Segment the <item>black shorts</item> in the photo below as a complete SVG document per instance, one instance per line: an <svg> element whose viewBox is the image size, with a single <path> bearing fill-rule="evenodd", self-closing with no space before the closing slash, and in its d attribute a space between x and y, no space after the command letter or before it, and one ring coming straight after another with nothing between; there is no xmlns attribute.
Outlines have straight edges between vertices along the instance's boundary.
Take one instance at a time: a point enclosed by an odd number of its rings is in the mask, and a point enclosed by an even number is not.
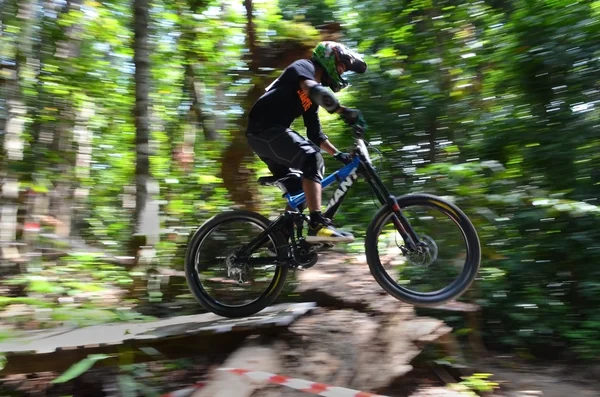
<svg viewBox="0 0 600 397"><path fill-rule="evenodd" d="M305 166L305 161L314 154L320 160L317 168L318 170L315 176L310 178L318 182L322 181L324 168L320 149L313 143L303 137L291 129L279 126L269 128L260 131L248 129L247 136L249 145L262 161L266 163L269 169L276 177L281 178L291 173L291 168L298 170L303 170ZM293 194L302 190L300 181L297 181L299 185L287 187L288 191Z"/></svg>

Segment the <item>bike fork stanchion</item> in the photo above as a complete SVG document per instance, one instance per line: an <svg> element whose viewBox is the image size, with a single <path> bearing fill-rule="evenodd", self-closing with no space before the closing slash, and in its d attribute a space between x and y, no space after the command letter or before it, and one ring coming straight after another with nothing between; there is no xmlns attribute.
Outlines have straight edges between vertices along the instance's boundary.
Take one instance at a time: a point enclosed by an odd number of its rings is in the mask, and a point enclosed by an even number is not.
<svg viewBox="0 0 600 397"><path fill-rule="evenodd" d="M405 217L400 208L395 197L390 195L387 201L391 208L393 212L393 223L410 250L412 251L416 250L419 242L420 242L418 237L410 225L408 219Z"/></svg>
<svg viewBox="0 0 600 397"><path fill-rule="evenodd" d="M361 169L372 189L381 203L389 205L393 212L393 218L392 220L396 229L406 243L409 251L416 251L420 240L412 228L408 220L403 214L397 202L396 197L389 192L370 163L362 163L362 167Z"/></svg>

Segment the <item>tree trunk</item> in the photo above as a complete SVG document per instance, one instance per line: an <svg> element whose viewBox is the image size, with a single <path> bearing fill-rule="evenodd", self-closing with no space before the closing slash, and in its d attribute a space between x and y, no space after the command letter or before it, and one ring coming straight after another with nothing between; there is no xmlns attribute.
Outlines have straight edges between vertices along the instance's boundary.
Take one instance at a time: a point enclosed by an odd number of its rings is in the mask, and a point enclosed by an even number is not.
<svg viewBox="0 0 600 397"><path fill-rule="evenodd" d="M35 94L31 95L27 99L27 105L31 112L32 123L30 129L30 148L25 154L26 175L24 175L24 179L32 181L36 170L44 167L43 160L47 145L40 141L40 137L43 124L41 117L43 106L50 100L43 93L43 83L40 78L42 68L43 48L48 39L43 33L43 19L42 15L47 11L47 6L48 0L40 0L39 3L40 10L39 15L32 23L40 26L39 32L37 37L33 44L32 53L30 60L33 65L33 73L35 82L34 89Z"/></svg>
<svg viewBox="0 0 600 397"><path fill-rule="evenodd" d="M90 177L90 168L92 160L92 151L93 147L92 143L93 137L92 131L89 130L88 125L89 120L94 114L94 103L85 101L82 105L78 112L74 131L75 139L77 143L77 152L75 162L75 168L76 185L73 196L74 203L73 210L73 219L72 223L75 235L79 235L80 229L85 223L84 219L86 212L87 199L89 195L89 186L85 186L85 180Z"/></svg>
<svg viewBox="0 0 600 397"><path fill-rule="evenodd" d="M188 94L192 103L190 107L190 115L193 120L194 128L191 129L195 131L197 127L201 127L203 131L206 141L214 141L218 139L219 135L215 127L214 123L210 123L209 117L204 111L202 107L204 103L204 88L200 78L195 74L195 67L198 63L198 54L193 51L184 50L184 60L185 78L184 82L185 90ZM182 39L187 45L187 41L194 42L200 39L196 30L183 24L181 25L182 35ZM191 11L195 15L199 9L207 6L207 2L203 0L190 0L188 3ZM187 142L184 142L184 146L189 147L186 143L193 141L187 137ZM221 13L225 6L221 5Z"/></svg>
<svg viewBox="0 0 600 397"><path fill-rule="evenodd" d="M231 196L231 198L235 203L253 211L257 210L257 201L255 198L255 189L251 188L251 179L254 174L251 170L243 166L243 164L251 161L253 152L247 143L245 136L245 130L247 126L246 120L250 108L263 92L266 85L263 81L263 84L259 83L252 88L243 102L244 113L238 125L239 129L235 135L232 142L223 155L221 170L221 174L224 184ZM259 56L256 41L256 37L255 28L253 20L253 7L252 0L245 0L244 3L246 9L247 21L247 46L249 50L250 60L249 70L251 74L255 75L259 67Z"/></svg>
<svg viewBox="0 0 600 397"><path fill-rule="evenodd" d="M195 123L199 126L201 126L204 133L204 136L207 141L214 141L218 139L219 135L214 127L209 121L209 118L202 108L204 101L204 97L203 93L204 91L202 83L195 77L193 55L186 51L186 63L185 68L186 84L190 93L192 102L191 110L195 116Z"/></svg>
<svg viewBox="0 0 600 397"><path fill-rule="evenodd" d="M248 93L241 106L246 110L238 123L239 130L235 133L232 142L222 155L221 176L232 200L237 204L251 210L257 210L256 189L253 184L254 172L244 165L253 161L253 153L247 142L245 134L248 113L252 105L264 92L272 77L270 74L259 75L261 67L269 68L282 69L295 60L302 58L308 58L316 42L291 40L274 43L267 48L260 48L256 42L256 36L252 13L252 0L245 0L247 19L247 43L250 58L249 69L255 83Z"/></svg>
<svg viewBox="0 0 600 397"><path fill-rule="evenodd" d="M225 186L231 196L231 200L249 210L254 211L258 210L256 195L256 190L251 184L255 172L244 166L252 160L253 153L247 142L245 135L247 114L251 106L262 94L267 85L265 82L254 86L243 101L243 105L246 110L242 118L238 123L239 128L230 144L223 154L221 169L221 175Z"/></svg>
<svg viewBox="0 0 600 397"><path fill-rule="evenodd" d="M16 53L14 67L3 68L4 79L2 83L7 113L6 122L4 126L5 135L3 145L5 156L3 163L5 167L3 180L0 180L1 189L0 226L0 242L14 242L17 238L17 219L19 188L19 175L15 167L23 160L24 148L23 134L26 120L27 108L24 101L20 80L27 66L27 56L31 54L32 42L31 36L33 25L33 15L35 0L29 0L18 4L17 19L21 26L21 30L16 45ZM5 20L3 17L3 29Z"/></svg>
<svg viewBox="0 0 600 397"><path fill-rule="evenodd" d="M54 137L54 149L61 154L61 161L58 165L59 178L54 192L55 196L56 216L58 221L56 229L57 236L65 238L69 237L72 231L73 215L75 205L73 196L75 191L76 177L75 179L76 146L72 144L76 134L76 106L72 98L59 98L60 119L58 123L58 129ZM67 78L74 78L76 69L75 63L80 54L83 26L80 20L64 27L62 39L56 42L54 57L60 59L61 71ZM63 11L64 15L80 11L84 0L68 0Z"/></svg>
<svg viewBox="0 0 600 397"><path fill-rule="evenodd" d="M23 140L22 135L24 127L26 112L26 108L21 95L18 76L19 72L17 66L13 70L5 69L8 73L3 85L8 98L6 102L7 108L7 121L5 127L4 149L6 156L8 171L10 174L10 166L12 162L23 160Z"/></svg>
<svg viewBox="0 0 600 397"><path fill-rule="evenodd" d="M23 160L24 144L23 136L26 112L26 107L22 93L22 89L20 81L27 67L27 58L30 56L32 48L33 12L34 12L35 0L29 0L19 3L17 17L21 25L21 29L16 46L15 68L5 82L8 115L5 127L6 136L4 143L4 148L9 162Z"/></svg>
<svg viewBox="0 0 600 397"><path fill-rule="evenodd" d="M145 227L147 218L152 218L152 214L147 213L151 200L149 187L152 183L151 179L149 159L150 154L149 141L150 135L149 112L150 68L149 58L150 54L148 41L149 5L147 0L134 0L134 44L135 86L135 107L134 111L136 131L136 166L135 170L136 180L136 205L134 218L135 226L135 233L138 237L132 246L135 255L140 245L151 243L147 239L149 230ZM159 214L155 214L157 220Z"/></svg>
<svg viewBox="0 0 600 397"><path fill-rule="evenodd" d="M5 243L11 243L16 241L17 229L17 223L18 175L11 169L11 165L22 158L22 140L21 136L23 129L26 110L21 98L18 80L18 72L16 66L13 70L6 68L3 70L5 77L3 84L3 90L7 97L7 117L4 143L5 159L4 163L6 168L2 179L0 185L2 185L1 198L2 205L0 209L0 242Z"/></svg>

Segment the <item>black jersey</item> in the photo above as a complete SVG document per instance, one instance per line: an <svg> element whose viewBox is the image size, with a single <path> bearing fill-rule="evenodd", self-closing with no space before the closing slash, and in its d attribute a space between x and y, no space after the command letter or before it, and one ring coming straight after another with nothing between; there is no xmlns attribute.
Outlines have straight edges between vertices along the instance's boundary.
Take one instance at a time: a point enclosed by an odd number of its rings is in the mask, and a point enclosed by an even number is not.
<svg viewBox="0 0 600 397"><path fill-rule="evenodd" d="M307 138L318 146L328 138L322 131L318 113L318 105L313 103L300 87L300 82L307 79L315 80L315 67L311 60L298 60L289 65L277 79L267 88L267 92L256 101L249 114L249 131L258 131L277 126L289 128L293 121L302 115L307 131Z"/></svg>

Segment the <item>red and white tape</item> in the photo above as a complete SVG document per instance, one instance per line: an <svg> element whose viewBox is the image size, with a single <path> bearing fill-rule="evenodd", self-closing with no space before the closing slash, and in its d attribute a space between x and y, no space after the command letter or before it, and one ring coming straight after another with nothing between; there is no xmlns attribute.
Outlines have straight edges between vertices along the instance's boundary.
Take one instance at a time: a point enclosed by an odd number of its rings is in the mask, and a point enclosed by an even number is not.
<svg viewBox="0 0 600 397"><path fill-rule="evenodd" d="M40 224L36 222L25 222L24 225L24 230L30 232L39 232L40 230Z"/></svg>
<svg viewBox="0 0 600 397"><path fill-rule="evenodd" d="M254 371L236 368L219 368L220 371L226 371L235 374L248 377L253 380L281 385L305 392L327 397L387 397L385 396L339 387L329 385L295 378L288 377L260 371Z"/></svg>

